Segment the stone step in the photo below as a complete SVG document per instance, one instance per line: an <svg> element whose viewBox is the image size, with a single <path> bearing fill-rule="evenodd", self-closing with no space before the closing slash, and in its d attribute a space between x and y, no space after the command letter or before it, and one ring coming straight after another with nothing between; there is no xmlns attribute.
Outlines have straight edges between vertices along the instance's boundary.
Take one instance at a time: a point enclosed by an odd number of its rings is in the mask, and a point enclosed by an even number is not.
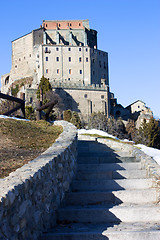
<svg viewBox="0 0 160 240"><path fill-rule="evenodd" d="M152 181L152 179L121 179L119 180L83 180L85 181L78 180L74 180L72 183L71 188L73 192L82 191L106 191L110 190L114 191L115 190L134 189L144 189L151 188L153 184Z"/></svg>
<svg viewBox="0 0 160 240"><path fill-rule="evenodd" d="M51 232L43 235L40 240L91 240L89 239L96 240L108 240L106 239L113 240L159 240L160 238L160 225L157 223L146 223L138 222L136 223L121 223L118 225L106 224L108 223L102 224L89 224L85 223L85 224L81 223L63 224L62 225L57 227Z"/></svg>
<svg viewBox="0 0 160 240"><path fill-rule="evenodd" d="M115 163L93 164L78 164L77 168L78 172L80 170L87 171L89 170L93 172L96 171L108 171L125 170L133 170L135 169L140 170L141 168L141 163L139 162L132 162L130 163Z"/></svg>
<svg viewBox="0 0 160 240"><path fill-rule="evenodd" d="M79 180L90 180L99 179L103 180L112 179L127 179L131 178L133 179L146 178L147 176L147 174L145 170L126 170L108 171L85 171L81 170L83 171L78 171L76 175L76 179Z"/></svg>
<svg viewBox="0 0 160 240"><path fill-rule="evenodd" d="M135 222L160 222L160 206L158 205L134 205L128 204L130 205L124 205L112 206L114 205L106 206L98 206L96 205L83 207L81 206L67 206L58 210L58 222L68 222L95 223L115 223L124 222L128 223Z"/></svg>
<svg viewBox="0 0 160 240"><path fill-rule="evenodd" d="M151 203L155 203L157 202L159 198L159 194L157 190L155 189L142 189L138 190L122 190L118 191L98 192L71 192L66 194L65 199L65 204L68 205L105 205L109 203L119 204L123 202L128 203L142 204Z"/></svg>
<svg viewBox="0 0 160 240"><path fill-rule="evenodd" d="M125 163L130 162L139 162L139 160L134 157L125 157L113 156L111 153L110 155L108 154L100 156L98 154L97 156L93 154L93 156L90 155L92 154L88 154L85 156L78 156L77 162L80 164L83 163L93 163L91 164L100 163L114 163L127 162Z"/></svg>

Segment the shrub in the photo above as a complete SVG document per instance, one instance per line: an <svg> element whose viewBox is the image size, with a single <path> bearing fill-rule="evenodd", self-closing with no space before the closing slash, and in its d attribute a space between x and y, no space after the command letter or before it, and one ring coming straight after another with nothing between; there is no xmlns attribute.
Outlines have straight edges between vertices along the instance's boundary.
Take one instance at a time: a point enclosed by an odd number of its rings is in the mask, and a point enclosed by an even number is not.
<svg viewBox="0 0 160 240"><path fill-rule="evenodd" d="M82 124L79 116L78 113L73 111L73 113L69 108L67 111L66 109L63 113L63 119L66 121L70 122L74 125L79 129L83 128L82 127Z"/></svg>

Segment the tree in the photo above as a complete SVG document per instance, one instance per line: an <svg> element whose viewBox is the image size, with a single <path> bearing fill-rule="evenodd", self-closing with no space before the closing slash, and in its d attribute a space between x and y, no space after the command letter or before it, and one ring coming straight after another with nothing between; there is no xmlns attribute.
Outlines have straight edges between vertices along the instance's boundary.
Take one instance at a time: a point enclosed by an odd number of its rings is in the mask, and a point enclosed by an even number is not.
<svg viewBox="0 0 160 240"><path fill-rule="evenodd" d="M70 122L74 125L79 129L83 128L82 127L81 119L80 118L78 114L78 113L73 111L73 113L69 108L67 111L66 109L63 113L63 119L66 121Z"/></svg>
<svg viewBox="0 0 160 240"><path fill-rule="evenodd" d="M107 129L107 120L106 116L102 113L101 112L95 113L96 112L92 113L90 117L89 118L88 128L90 129L94 128L100 130L106 131Z"/></svg>
<svg viewBox="0 0 160 240"><path fill-rule="evenodd" d="M160 128L158 122L152 117L149 121L148 123L145 118L141 124L140 128L138 130L139 139L139 143L141 143L150 147L159 148L160 148Z"/></svg>
<svg viewBox="0 0 160 240"><path fill-rule="evenodd" d="M43 78L41 78L39 86L37 92L37 99L40 100L40 92L42 89L42 92L44 97L47 92L48 92L52 90L52 89L51 85L48 79L43 76L41 77ZM46 100L45 97L44 98L43 100L43 104L47 102L44 102Z"/></svg>

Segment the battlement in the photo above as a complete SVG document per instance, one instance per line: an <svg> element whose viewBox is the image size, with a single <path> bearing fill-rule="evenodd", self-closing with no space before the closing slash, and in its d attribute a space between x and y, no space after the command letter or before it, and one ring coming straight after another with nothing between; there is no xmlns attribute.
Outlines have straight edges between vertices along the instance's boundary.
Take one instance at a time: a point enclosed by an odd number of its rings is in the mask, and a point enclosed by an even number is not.
<svg viewBox="0 0 160 240"><path fill-rule="evenodd" d="M69 82L70 81L66 82L58 82L54 80L49 82L51 83L51 85L53 89L58 88L71 89L84 90L105 91L109 91L109 86L107 85L101 85L97 84L85 85L81 83L77 83Z"/></svg>
<svg viewBox="0 0 160 240"><path fill-rule="evenodd" d="M88 19L86 20L43 20L42 27L44 27L46 29L54 30L58 29L62 30L63 28L63 30L74 29L85 29L85 28L89 29L89 21Z"/></svg>

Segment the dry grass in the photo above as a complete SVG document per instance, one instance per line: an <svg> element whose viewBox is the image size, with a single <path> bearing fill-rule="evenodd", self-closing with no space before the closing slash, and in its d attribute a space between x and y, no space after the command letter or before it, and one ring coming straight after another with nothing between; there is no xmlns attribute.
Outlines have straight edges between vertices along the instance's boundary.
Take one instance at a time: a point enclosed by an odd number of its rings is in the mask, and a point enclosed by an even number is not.
<svg viewBox="0 0 160 240"><path fill-rule="evenodd" d="M7 176L11 172L37 157L49 147L52 145L52 144L62 131L62 127L58 126L54 126L45 121L20 121L9 119L0 119L0 178Z"/></svg>

